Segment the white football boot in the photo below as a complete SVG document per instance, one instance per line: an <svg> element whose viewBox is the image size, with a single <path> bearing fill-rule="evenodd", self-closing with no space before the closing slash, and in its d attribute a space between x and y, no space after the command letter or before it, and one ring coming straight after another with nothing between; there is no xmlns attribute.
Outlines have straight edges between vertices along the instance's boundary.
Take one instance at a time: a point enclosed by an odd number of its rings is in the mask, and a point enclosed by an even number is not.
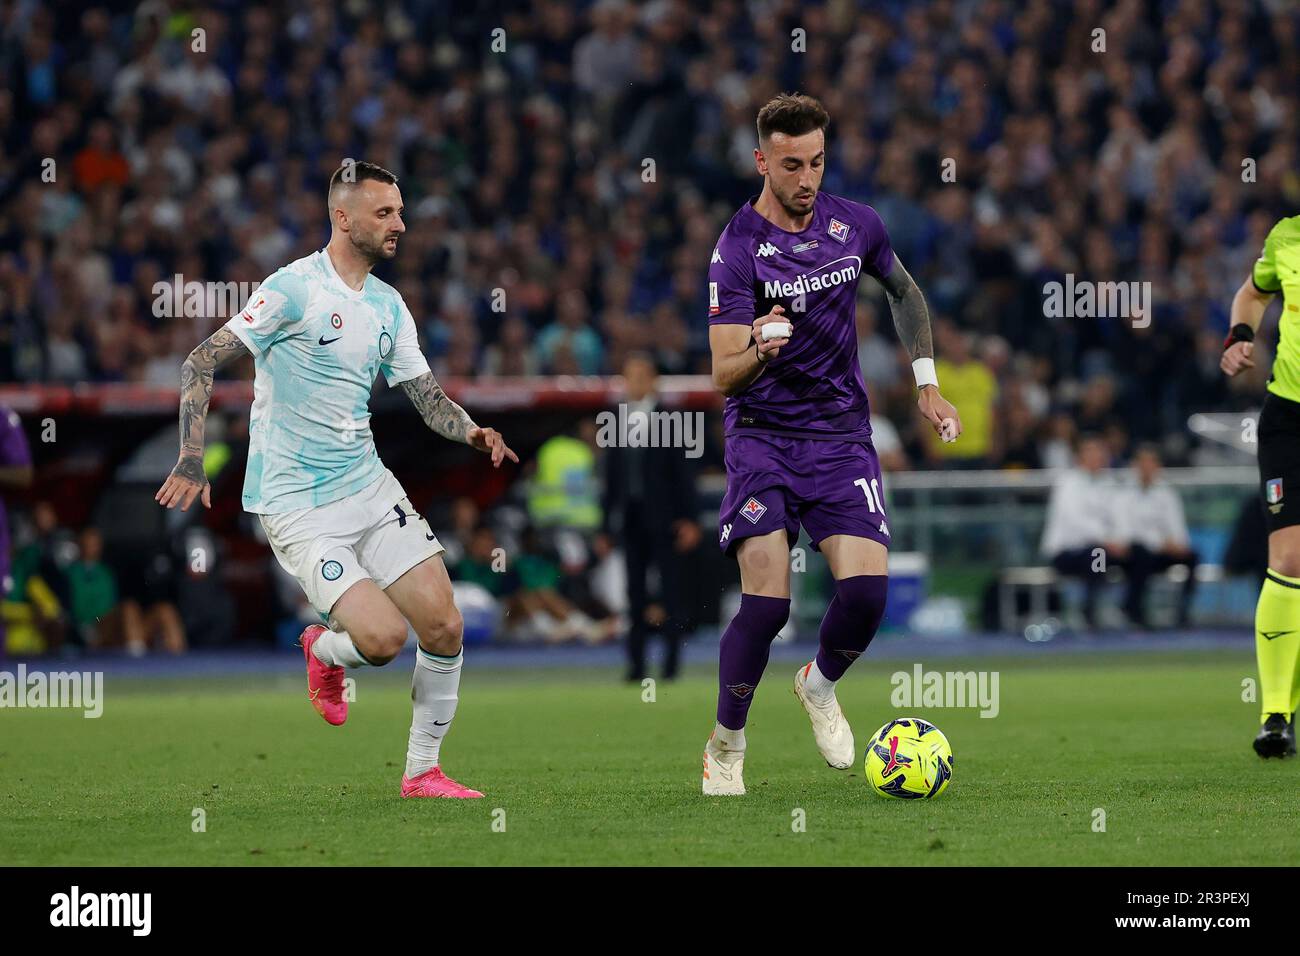
<svg viewBox="0 0 1300 956"><path fill-rule="evenodd" d="M817 747L828 765L837 769L848 769L854 764L856 755L855 744L851 729L835 696L825 702L806 694L806 679L813 662L797 669L794 682L794 692L810 718Z"/></svg>
<svg viewBox="0 0 1300 956"><path fill-rule="evenodd" d="M740 796L746 793L743 781L744 750L725 750L721 748L714 732L707 742L703 757L703 778L702 787L704 795L717 796Z"/></svg>

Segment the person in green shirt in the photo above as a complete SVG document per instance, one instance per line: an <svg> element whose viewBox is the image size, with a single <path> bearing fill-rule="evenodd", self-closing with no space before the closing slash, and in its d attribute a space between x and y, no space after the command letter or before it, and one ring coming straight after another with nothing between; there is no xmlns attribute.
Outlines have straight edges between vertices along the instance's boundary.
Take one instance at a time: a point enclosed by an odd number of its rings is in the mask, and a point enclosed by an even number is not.
<svg viewBox="0 0 1300 956"><path fill-rule="evenodd" d="M1295 756L1294 716L1300 701L1300 500L1287 504L1286 489L1300 490L1300 215L1281 219L1267 235L1262 252L1232 301L1230 332L1225 342L1220 369L1231 377L1252 366L1253 341L1267 307L1279 293L1282 299L1278 346L1256 430L1260 484L1268 533L1268 564L1255 614L1256 648L1260 678L1262 727L1254 741L1254 749L1262 758Z"/></svg>
<svg viewBox="0 0 1300 956"><path fill-rule="evenodd" d="M78 560L69 565L66 572L70 596L70 612L73 626L82 634L86 646L98 645L103 621L111 617L118 606L118 592L116 579L112 571L102 560L102 538L98 529L91 527L83 530L79 536L80 554Z"/></svg>

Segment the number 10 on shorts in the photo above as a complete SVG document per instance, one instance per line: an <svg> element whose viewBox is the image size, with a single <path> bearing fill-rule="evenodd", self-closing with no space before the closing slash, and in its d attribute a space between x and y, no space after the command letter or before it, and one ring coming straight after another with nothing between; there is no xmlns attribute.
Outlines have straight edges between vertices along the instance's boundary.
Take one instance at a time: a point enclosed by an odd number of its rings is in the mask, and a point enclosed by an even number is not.
<svg viewBox="0 0 1300 956"><path fill-rule="evenodd" d="M866 478L860 478L854 481L855 485L860 487L865 495L868 506L870 512L884 514L883 503L879 488L878 479L872 477L869 484Z"/></svg>

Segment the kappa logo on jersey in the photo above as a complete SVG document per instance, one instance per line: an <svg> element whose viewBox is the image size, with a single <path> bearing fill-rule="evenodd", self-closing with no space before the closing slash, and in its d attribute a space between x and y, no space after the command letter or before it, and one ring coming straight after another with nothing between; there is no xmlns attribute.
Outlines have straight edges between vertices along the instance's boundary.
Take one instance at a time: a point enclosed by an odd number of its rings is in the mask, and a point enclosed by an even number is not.
<svg viewBox="0 0 1300 956"><path fill-rule="evenodd" d="M842 243L846 243L850 232L849 226L833 218L829 222L829 233L831 237Z"/></svg>
<svg viewBox="0 0 1300 956"><path fill-rule="evenodd" d="M1283 496L1283 481L1281 478L1269 479L1266 485L1266 499L1269 504L1276 504L1282 500Z"/></svg>
<svg viewBox="0 0 1300 956"><path fill-rule="evenodd" d="M740 509L740 513L754 524L758 522L768 509L755 498L751 496Z"/></svg>
<svg viewBox="0 0 1300 956"><path fill-rule="evenodd" d="M716 247L714 248L711 260L711 264L720 264L724 263L723 257L721 255L719 249Z"/></svg>
<svg viewBox="0 0 1300 956"><path fill-rule="evenodd" d="M729 538L732 528L732 524L730 523L724 525L720 537L720 543L724 542Z"/></svg>
<svg viewBox="0 0 1300 956"><path fill-rule="evenodd" d="M718 283L710 281L709 284L709 315L718 315L720 311L719 302Z"/></svg>
<svg viewBox="0 0 1300 956"><path fill-rule="evenodd" d="M761 244L756 253L756 257L762 258L780 254L781 250L770 243L765 243Z"/></svg>

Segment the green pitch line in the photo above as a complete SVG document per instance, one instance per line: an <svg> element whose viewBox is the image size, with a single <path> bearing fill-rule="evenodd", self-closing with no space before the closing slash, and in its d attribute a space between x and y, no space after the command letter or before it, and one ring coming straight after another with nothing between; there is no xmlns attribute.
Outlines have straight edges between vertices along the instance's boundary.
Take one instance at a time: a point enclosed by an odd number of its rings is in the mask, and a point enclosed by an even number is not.
<svg viewBox="0 0 1300 956"><path fill-rule="evenodd" d="M654 704L607 672L466 670L460 712L443 752L447 772L488 794L482 801L403 801L398 798L410 708L406 675L362 672L348 725L330 728L309 707L300 681L108 682L104 716L92 721L70 711L0 710L0 864L837 864L870 865L950 864L1293 864L1300 854L1295 797L1300 761L1262 763L1249 748L1259 707L1242 701L1242 680L1253 676L1253 656L1242 653L1017 661L926 662L928 670L997 669L1000 715L982 720L975 711L890 705L890 673L912 665L868 661L852 670L840 696L862 747L868 734L891 716L918 712L944 729L957 755L952 788L935 802L884 801L868 791L859 770L838 773L823 765L789 685L794 667L776 664L757 693L750 724L745 798L705 800L700 793L699 756L713 720L714 678L698 670L678 684L659 684ZM206 832L193 832L194 810L204 811ZM1093 832L1098 810L1104 811L1106 832ZM791 830L800 809L807 832Z"/></svg>

